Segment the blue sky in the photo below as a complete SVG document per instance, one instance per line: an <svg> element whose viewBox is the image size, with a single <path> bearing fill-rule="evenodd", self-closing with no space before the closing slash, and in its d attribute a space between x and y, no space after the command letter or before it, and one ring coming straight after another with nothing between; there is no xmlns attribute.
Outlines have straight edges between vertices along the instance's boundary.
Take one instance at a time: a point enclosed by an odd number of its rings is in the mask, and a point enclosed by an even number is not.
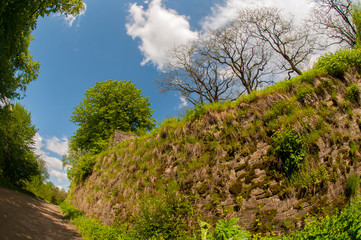
<svg viewBox="0 0 361 240"><path fill-rule="evenodd" d="M95 82L109 79L118 80L129 80L142 90L143 96L149 96L155 119L161 121L170 116L177 116L184 111L186 103L179 98L176 93L162 94L158 91L155 82L166 61L165 51L173 46L196 37L200 32L204 32L210 29L221 27L234 18L237 9L259 5L283 7L297 16L306 16L308 8L307 0L255 0L151 0L147 1L125 0L82 0L86 5L86 10L76 18L54 15L39 20L37 28L33 33L35 39L31 44L30 50L35 60L40 60L41 68L38 79L30 84L27 90L25 98L21 101L32 114L32 118L39 131L35 138L36 142L36 151L47 163L50 179L54 184L66 189L69 184L65 172L61 167L61 155L66 154L68 138L76 131L76 126L69 121L74 106L81 102L87 89L94 86Z"/></svg>

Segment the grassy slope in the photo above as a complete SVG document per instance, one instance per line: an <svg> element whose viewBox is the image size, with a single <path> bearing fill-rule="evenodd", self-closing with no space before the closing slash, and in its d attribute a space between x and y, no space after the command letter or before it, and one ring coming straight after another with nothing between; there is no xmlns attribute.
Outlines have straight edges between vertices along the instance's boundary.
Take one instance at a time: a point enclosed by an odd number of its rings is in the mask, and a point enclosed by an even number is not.
<svg viewBox="0 0 361 240"><path fill-rule="evenodd" d="M191 231L197 228L199 219L211 222L223 218L240 217L239 224L256 233L291 231L304 225L307 213L325 217L336 208L344 206L347 201L344 192L349 173L359 173L360 151L360 116L359 103L349 95L349 84L359 84L358 73L344 75L324 68L317 70L313 70L300 77L290 80L286 80L271 87L242 97L237 102L210 105L196 108L182 120L168 119L155 132L131 141L125 142L98 157L92 173L84 183L77 186L73 184L69 196L69 201L78 208L84 210L87 215L101 219L106 223L128 223L139 224L135 218L142 219L146 210L152 213L162 210L154 199L161 199L179 208L180 203L173 199L180 199L191 206L191 211L171 212L175 214L182 214L181 230ZM289 132L302 141L302 148L307 154L300 170L292 175L285 173L274 145L275 137L285 132ZM325 76L331 72L335 77Z"/></svg>

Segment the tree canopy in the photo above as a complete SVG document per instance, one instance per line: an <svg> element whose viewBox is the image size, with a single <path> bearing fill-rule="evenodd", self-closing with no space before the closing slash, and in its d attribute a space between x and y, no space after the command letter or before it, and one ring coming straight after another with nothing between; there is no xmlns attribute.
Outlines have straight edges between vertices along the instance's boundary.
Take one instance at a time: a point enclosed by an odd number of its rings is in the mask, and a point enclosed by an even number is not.
<svg viewBox="0 0 361 240"><path fill-rule="evenodd" d="M33 176L41 174L42 167L41 162L34 153L32 147L33 143L33 138L37 130L35 126L32 122L30 113L20 104L16 104L12 105L8 105L0 109L0 175L12 183L18 185L22 185Z"/></svg>
<svg viewBox="0 0 361 240"><path fill-rule="evenodd" d="M34 61L29 51L30 42L32 39L31 33L36 27L38 18L50 15L52 13L60 13L68 15L74 15L79 13L85 7L81 0L36 0L32 1L24 0L2 0L0 6L0 82L0 100L19 98L26 89L27 85L32 81L37 78L39 72L40 66L39 62Z"/></svg>
<svg viewBox="0 0 361 240"><path fill-rule="evenodd" d="M139 133L145 130L151 130L155 125L155 121L152 117L153 112L150 107L149 97L143 97L140 90L136 88L130 81L107 80L102 82L97 82L94 87L86 91L85 96L82 102L74 108L73 114L70 121L77 124L78 128L75 134L71 139L70 149L79 150L92 153L96 153L102 150L107 143L110 136L116 130Z"/></svg>

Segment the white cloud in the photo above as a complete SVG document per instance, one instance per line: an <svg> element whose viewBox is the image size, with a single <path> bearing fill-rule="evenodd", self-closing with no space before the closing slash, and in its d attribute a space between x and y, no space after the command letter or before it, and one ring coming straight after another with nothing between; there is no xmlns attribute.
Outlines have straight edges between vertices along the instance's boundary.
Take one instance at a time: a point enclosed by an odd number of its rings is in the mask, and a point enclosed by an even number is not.
<svg viewBox="0 0 361 240"><path fill-rule="evenodd" d="M188 105L188 103L185 97L183 96L178 97L180 98L181 102L182 102L179 106L180 109L186 108Z"/></svg>
<svg viewBox="0 0 361 240"><path fill-rule="evenodd" d="M61 184L67 181L68 179L67 180L67 175L66 173L55 170L51 170L50 172L49 170L49 175L50 175L57 179L59 181L57 182ZM59 187L65 188L64 187L60 185Z"/></svg>
<svg viewBox="0 0 361 240"><path fill-rule="evenodd" d="M60 139L56 137L52 137L52 138L46 140L46 149L55 153L62 156L67 154L68 150L68 139L64 137L65 138Z"/></svg>
<svg viewBox="0 0 361 240"><path fill-rule="evenodd" d="M46 168L47 166L48 171L55 170L61 170L63 169L62 165L62 161L55 157L49 156L49 154L42 149L44 146L44 141L47 142L52 141L51 139L47 140L41 137L39 133L35 133L37 134L34 137L35 144L34 145L34 150L35 154L39 155L42 160L46 163Z"/></svg>
<svg viewBox="0 0 361 240"><path fill-rule="evenodd" d="M49 175L51 181L55 184L57 184L64 189L68 189L69 182L67 178L66 171L70 168L66 167L63 169L62 161L59 158L51 156L51 152L61 155L66 154L67 150L67 146L68 140L65 138L61 139L54 137L48 139L44 138L38 133L34 137L34 153L38 155L45 162Z"/></svg>
<svg viewBox="0 0 361 240"><path fill-rule="evenodd" d="M167 62L167 52L177 45L183 44L190 40L197 38L197 33L190 30L190 25L186 16L180 15L175 11L171 9L166 9L162 4L162 0L152 0L146 9L142 6L135 3L130 6L128 19L128 23L126 24L127 34L134 39L138 37L141 41L139 48L143 54L144 58L141 64L144 65L150 62L156 65L161 70Z"/></svg>
<svg viewBox="0 0 361 240"><path fill-rule="evenodd" d="M308 16L308 13L312 4L307 0L299 0L295 1L285 0L242 0L244 1L236 0L226 0L223 5L218 4L212 7L212 12L210 16L205 17L202 23L203 30L206 31L212 29L216 29L224 26L237 17L237 12L242 9L246 8L259 7L275 7L286 10L286 12L290 12L292 14L298 19L304 18Z"/></svg>

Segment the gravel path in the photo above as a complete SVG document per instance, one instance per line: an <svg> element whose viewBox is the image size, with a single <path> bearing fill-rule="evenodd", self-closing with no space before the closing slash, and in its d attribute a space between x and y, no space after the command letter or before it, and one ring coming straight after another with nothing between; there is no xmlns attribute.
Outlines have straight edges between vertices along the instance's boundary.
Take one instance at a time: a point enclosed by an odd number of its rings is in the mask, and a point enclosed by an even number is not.
<svg viewBox="0 0 361 240"><path fill-rule="evenodd" d="M0 187L0 240L24 240L28 239L41 240L80 240L82 239L73 226L62 215L59 207L28 195Z"/></svg>

